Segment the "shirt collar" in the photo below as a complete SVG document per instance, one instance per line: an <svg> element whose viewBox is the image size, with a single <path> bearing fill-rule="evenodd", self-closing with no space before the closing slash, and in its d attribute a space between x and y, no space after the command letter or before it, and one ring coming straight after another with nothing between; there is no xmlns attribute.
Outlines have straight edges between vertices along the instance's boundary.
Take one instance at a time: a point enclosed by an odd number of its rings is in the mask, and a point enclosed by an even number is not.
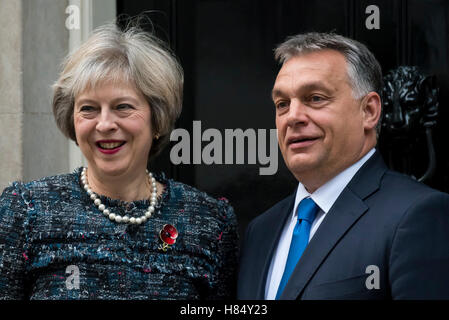
<svg viewBox="0 0 449 320"><path fill-rule="evenodd" d="M304 198L311 197L312 199L324 213L327 213L333 205L341 193L364 163L374 154L375 150L373 147L369 152L358 161L327 182L311 194L307 191L301 182L299 182L296 194L294 209L294 216L297 216L297 208L299 204Z"/></svg>

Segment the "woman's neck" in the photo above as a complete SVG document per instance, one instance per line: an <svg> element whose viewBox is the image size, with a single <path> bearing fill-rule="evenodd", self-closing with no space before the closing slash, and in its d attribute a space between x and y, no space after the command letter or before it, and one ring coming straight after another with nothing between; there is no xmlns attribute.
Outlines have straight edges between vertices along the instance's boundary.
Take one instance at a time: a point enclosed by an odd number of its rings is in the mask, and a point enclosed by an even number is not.
<svg viewBox="0 0 449 320"><path fill-rule="evenodd" d="M141 173L121 175L117 176L106 176L104 175L100 176L92 169L88 167L87 174L87 181L92 191L100 195L106 196L112 199L117 199L128 202L146 199L149 199L152 191L148 176L144 169Z"/></svg>

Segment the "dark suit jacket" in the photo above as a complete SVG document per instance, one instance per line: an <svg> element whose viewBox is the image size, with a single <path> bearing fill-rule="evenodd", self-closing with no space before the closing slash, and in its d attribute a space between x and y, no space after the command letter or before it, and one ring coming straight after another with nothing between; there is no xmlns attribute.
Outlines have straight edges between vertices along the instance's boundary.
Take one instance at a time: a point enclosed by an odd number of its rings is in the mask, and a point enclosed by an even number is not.
<svg viewBox="0 0 449 320"><path fill-rule="evenodd" d="M377 150L361 168L340 195L322 222L303 254L283 292L281 299L449 299L449 195L430 188L404 175L388 170ZM268 270L282 230L293 209L295 195L294 193L252 221L247 229L241 256L238 285L238 299L264 299ZM378 274L379 287L372 288Z"/></svg>

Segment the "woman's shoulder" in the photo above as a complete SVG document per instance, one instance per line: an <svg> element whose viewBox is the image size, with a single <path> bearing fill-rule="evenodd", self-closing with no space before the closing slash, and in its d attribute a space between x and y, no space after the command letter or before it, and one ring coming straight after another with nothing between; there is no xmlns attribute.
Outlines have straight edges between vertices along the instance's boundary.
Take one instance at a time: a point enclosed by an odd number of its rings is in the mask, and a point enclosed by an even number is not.
<svg viewBox="0 0 449 320"><path fill-rule="evenodd" d="M36 217L47 210L39 210L45 208L54 208L56 203L61 203L61 200L68 201L73 198L74 194L76 179L75 173L70 174L63 174L46 177L26 182L20 181L14 181L7 187L3 191L0 196L0 224L5 224L4 219L12 219L18 223L25 223L29 217Z"/></svg>
<svg viewBox="0 0 449 320"><path fill-rule="evenodd" d="M218 196L213 196L192 186L175 180L169 179L170 187L172 195L175 195L176 197L183 198L183 200L187 200L195 202L200 203L217 206L231 206L228 199L224 197Z"/></svg>
<svg viewBox="0 0 449 320"><path fill-rule="evenodd" d="M78 177L80 168L77 168L74 172L43 177L32 181L13 181L9 186L4 189L3 194L13 193L14 194L19 194L27 198L35 197L39 198L44 195L47 195L51 193L56 194L63 193L75 190L79 190L79 181Z"/></svg>
<svg viewBox="0 0 449 320"><path fill-rule="evenodd" d="M214 196L200 190L193 186L171 179L164 178L162 182L168 187L168 191L170 195L170 201L179 202L193 211L198 211L197 213L205 212L214 213L223 218L229 219L234 217L234 210L229 200L222 196Z"/></svg>

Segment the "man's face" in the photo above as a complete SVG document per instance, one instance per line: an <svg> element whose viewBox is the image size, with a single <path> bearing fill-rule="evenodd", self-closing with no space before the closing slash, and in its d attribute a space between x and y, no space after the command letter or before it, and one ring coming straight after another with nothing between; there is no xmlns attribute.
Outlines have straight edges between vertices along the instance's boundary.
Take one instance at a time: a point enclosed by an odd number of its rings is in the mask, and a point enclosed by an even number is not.
<svg viewBox="0 0 449 320"><path fill-rule="evenodd" d="M354 98L347 74L347 66L344 56L335 50L324 50L290 58L284 63L276 79L272 94L276 110L276 126L278 130L278 142L286 164L295 177L305 185L310 193L361 158L367 151L364 123L364 111L362 107L363 98L358 100Z"/></svg>

